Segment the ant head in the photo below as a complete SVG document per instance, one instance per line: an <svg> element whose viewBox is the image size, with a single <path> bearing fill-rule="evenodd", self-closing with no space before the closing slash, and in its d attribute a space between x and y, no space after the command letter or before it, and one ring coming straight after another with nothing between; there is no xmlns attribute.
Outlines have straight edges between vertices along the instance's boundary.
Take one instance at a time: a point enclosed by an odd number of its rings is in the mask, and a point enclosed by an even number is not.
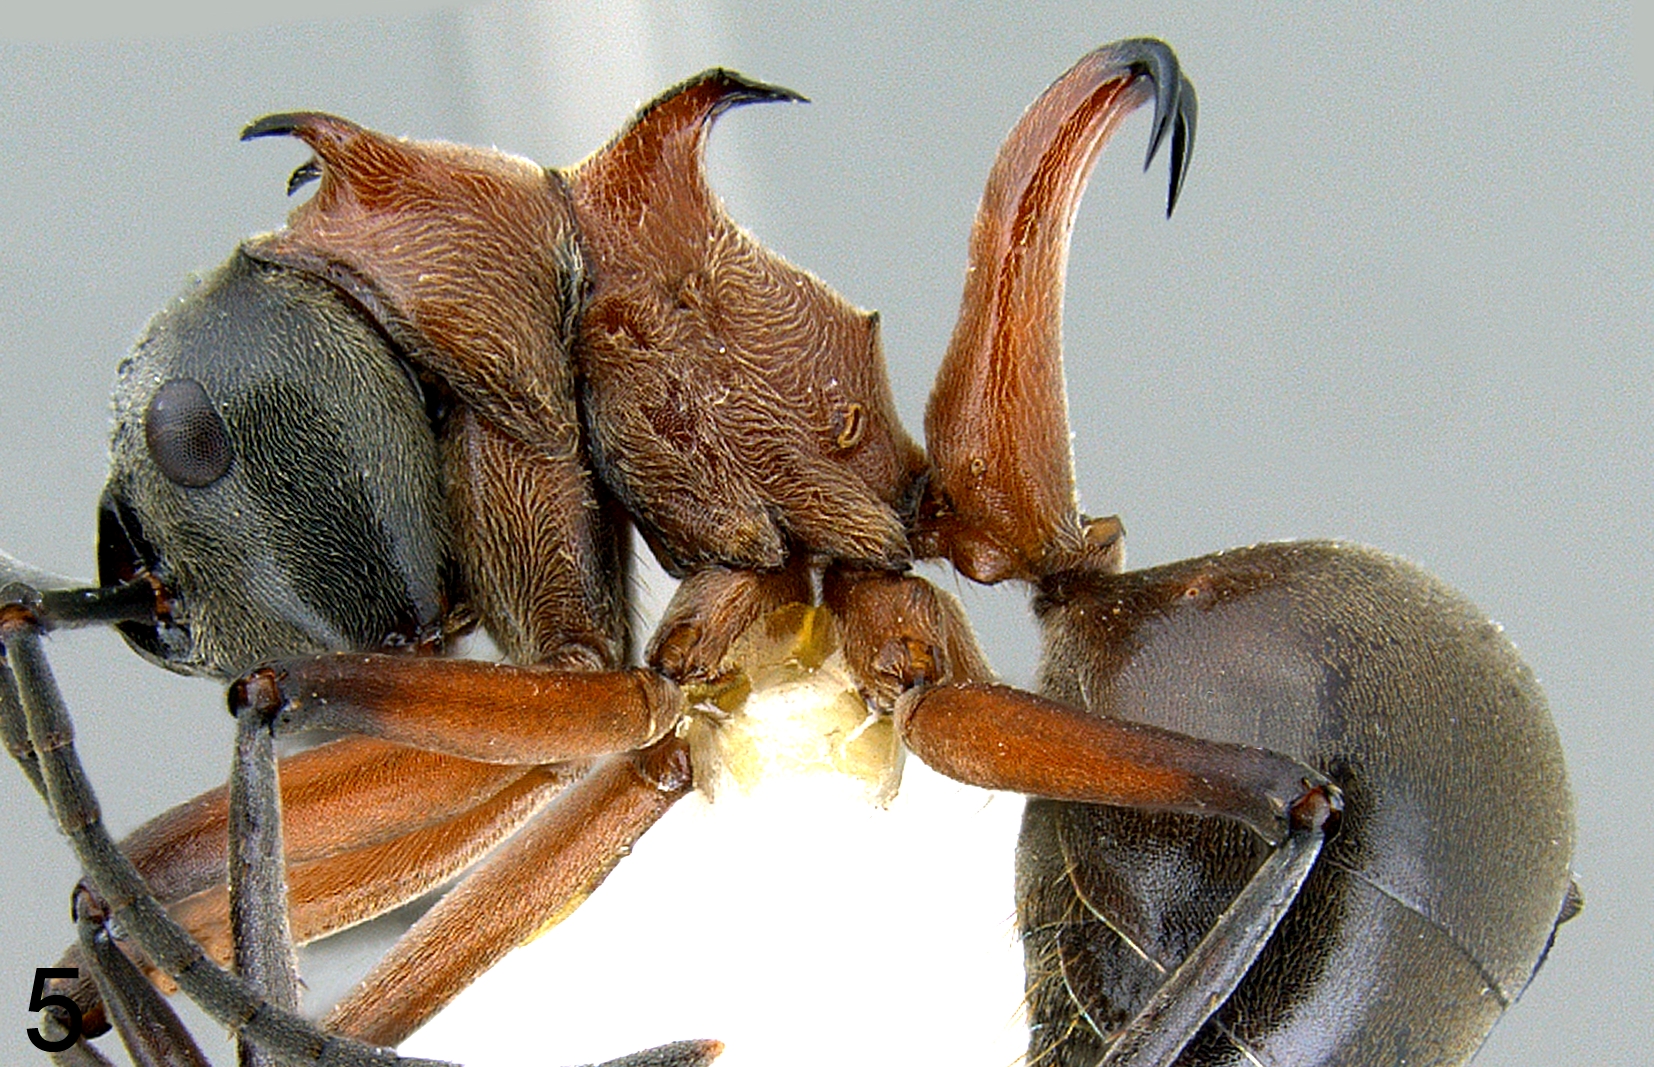
<svg viewBox="0 0 1654 1067"><path fill-rule="evenodd" d="M158 584L168 608L156 624L121 623L124 635L142 654L176 671L229 677L268 657L419 642L432 637L444 608L445 521L437 445L421 387L375 322L337 288L304 272L259 262L240 252L152 322L119 372L114 398L110 477L99 509L99 581L106 585L146 575Z"/></svg>

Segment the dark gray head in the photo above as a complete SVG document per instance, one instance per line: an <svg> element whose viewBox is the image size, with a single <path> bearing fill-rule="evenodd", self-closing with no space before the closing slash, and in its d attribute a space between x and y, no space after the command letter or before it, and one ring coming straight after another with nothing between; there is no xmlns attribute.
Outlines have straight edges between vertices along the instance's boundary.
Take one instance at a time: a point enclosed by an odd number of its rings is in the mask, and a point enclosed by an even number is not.
<svg viewBox="0 0 1654 1067"><path fill-rule="evenodd" d="M157 625L121 624L126 638L145 656L179 672L234 677L265 658L334 650L368 649L423 640L437 629L444 609L445 516L438 450L421 389L375 324L333 286L300 272L257 262L240 252L154 321L118 372L110 476L100 507L99 581L106 585L146 574L159 581L170 600L171 618Z"/></svg>

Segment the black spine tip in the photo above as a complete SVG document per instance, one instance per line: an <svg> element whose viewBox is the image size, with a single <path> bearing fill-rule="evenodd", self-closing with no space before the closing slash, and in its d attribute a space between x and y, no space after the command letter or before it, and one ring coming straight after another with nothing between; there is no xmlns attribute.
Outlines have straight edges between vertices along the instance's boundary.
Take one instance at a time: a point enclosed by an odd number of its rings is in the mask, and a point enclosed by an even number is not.
<svg viewBox="0 0 1654 1067"><path fill-rule="evenodd" d="M319 179L323 172L322 167L318 160L312 158L299 166L290 174L286 186L287 195L291 196L306 185Z"/></svg>
<svg viewBox="0 0 1654 1067"><path fill-rule="evenodd" d="M266 137L291 135L300 127L307 116L303 113L278 113L261 117L246 126L241 132L239 139L243 142Z"/></svg>
<svg viewBox="0 0 1654 1067"><path fill-rule="evenodd" d="M737 72L722 68L717 68L711 73L731 88L732 103L767 102L785 102L808 103L808 98L795 90L774 84L757 81Z"/></svg>
<svg viewBox="0 0 1654 1067"><path fill-rule="evenodd" d="M1105 48L1108 63L1116 63L1136 77L1147 77L1155 84L1154 116L1143 164L1145 172L1149 169L1169 134L1171 138L1171 166L1166 213L1171 215L1181 192L1192 153L1198 105L1194 87L1183 73L1175 52L1161 40L1135 37Z"/></svg>
<svg viewBox="0 0 1654 1067"><path fill-rule="evenodd" d="M1198 101L1192 85L1185 76L1181 81L1181 90L1179 94L1179 107L1172 140L1168 196L1166 212L1168 219L1174 210L1184 184L1193 152L1198 112Z"/></svg>

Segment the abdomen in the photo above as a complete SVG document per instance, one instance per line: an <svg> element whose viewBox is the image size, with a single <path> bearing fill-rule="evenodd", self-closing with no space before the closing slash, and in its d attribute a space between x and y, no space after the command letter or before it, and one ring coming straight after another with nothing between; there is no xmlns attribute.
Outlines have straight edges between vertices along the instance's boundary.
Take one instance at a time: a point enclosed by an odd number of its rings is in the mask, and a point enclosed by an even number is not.
<svg viewBox="0 0 1654 1067"><path fill-rule="evenodd" d="M1502 633L1464 598L1410 565L1364 548L1324 543L1262 545L1135 573L1050 580L1038 606L1048 637L1042 692L1094 712L1289 754L1327 773L1345 792L1344 822L1264 954L1183 1055L1179 1064L1359 1065L1458 1064L1467 1060L1540 963L1571 885L1572 809L1559 743L1541 691ZM1030 1064L1092 1064L1248 880L1269 848L1256 834L1222 820L1034 800L1027 808L1018 856L1019 909L1029 974Z"/></svg>

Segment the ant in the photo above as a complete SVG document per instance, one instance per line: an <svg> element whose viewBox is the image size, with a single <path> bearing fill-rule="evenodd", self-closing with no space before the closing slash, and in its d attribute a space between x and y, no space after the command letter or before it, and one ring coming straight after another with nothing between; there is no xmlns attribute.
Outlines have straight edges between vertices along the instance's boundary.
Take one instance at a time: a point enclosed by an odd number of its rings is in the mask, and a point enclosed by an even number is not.
<svg viewBox="0 0 1654 1067"><path fill-rule="evenodd" d="M250 240L198 290L157 318L120 374L110 483L100 510L98 590L11 588L0 622L9 664L7 739L79 851L88 879L75 900L83 953L112 1021L143 1062L160 1062L189 1040L114 941L114 933L242 1037L251 1062L373 1063L511 947L579 903L674 801L719 774L722 742L783 668L818 676L832 660L865 714L855 728L818 727L847 746L883 730L944 775L1030 796L1017 864L1034 1063L1216 1064L1243 1054L1296 1063L1464 1061L1541 962L1555 925L1579 907L1569 870L1573 810L1544 697L1495 626L1432 577L1370 549L1335 543L1264 544L1138 572L1123 570L1121 523L1076 511L1059 343L1062 277L1071 221L1092 162L1121 116L1154 103L1149 159L1169 144L1172 210L1194 147L1195 93L1168 47L1141 38L1093 51L1034 102L1000 150L978 217L962 314L927 413L924 450L896 422L873 317L760 247L725 216L700 173L706 132L727 108L796 95L716 69L667 91L579 167L552 172L495 152L394 140L317 112L270 115L245 136L297 136L316 153L289 185L320 184L283 231ZM162 666L231 680L238 754L230 787L153 821L125 843L131 870L105 838L38 640L43 629L106 622ZM487 855L315 1030L296 1018L291 944L361 921L447 879ZM943 559L971 580L1031 585L1048 654L1038 695L996 684L956 601L908 570L916 559ZM635 669L626 612L627 526L682 584ZM96 1008L85 984L41 998L69 1038ZM443 657L455 639L480 625L504 650L509 666ZM688 1041L613 1062L699 1064L717 1054L716 1042ZM285 761L277 775L274 736L314 728L346 736Z"/></svg>

